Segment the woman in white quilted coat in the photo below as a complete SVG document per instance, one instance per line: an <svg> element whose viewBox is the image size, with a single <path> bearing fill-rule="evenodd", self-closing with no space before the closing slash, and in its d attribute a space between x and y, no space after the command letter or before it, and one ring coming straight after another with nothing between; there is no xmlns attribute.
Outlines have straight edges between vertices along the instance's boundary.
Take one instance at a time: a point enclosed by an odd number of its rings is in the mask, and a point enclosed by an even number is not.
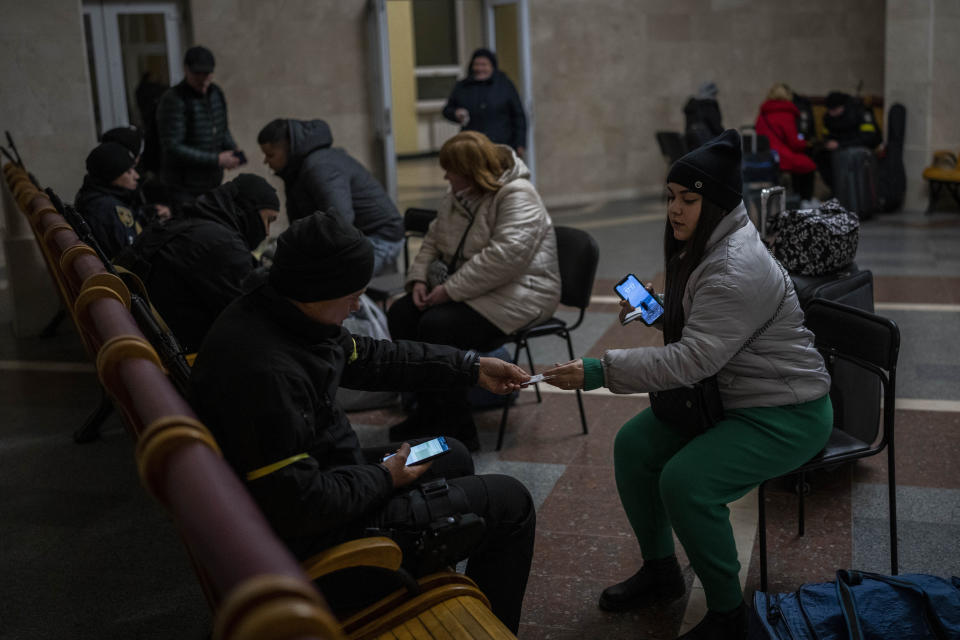
<svg viewBox="0 0 960 640"><path fill-rule="evenodd" d="M463 349L489 350L502 344L508 334L551 317L560 300L560 285L556 239L551 219L529 176L529 170L508 145L495 145L480 132L464 131L445 142L438 158L450 187L408 273L406 284L408 295L396 302L388 312L389 326L393 339L409 339L454 346ZM417 409L408 419L390 429L391 440L400 441L422 436L445 435L460 439L471 451L480 447L465 393L451 394L449 390L442 393L419 393Z"/></svg>

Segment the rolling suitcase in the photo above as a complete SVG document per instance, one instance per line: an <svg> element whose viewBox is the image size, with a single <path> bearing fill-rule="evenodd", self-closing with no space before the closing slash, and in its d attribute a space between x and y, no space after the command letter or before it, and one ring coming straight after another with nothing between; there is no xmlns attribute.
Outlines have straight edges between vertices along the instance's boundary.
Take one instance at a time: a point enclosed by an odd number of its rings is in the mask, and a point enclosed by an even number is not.
<svg viewBox="0 0 960 640"><path fill-rule="evenodd" d="M805 276L797 274L790 274L802 308L806 308L815 297L834 301L874 313L873 283L872 272L868 270L860 270L854 262L835 273L823 276Z"/></svg>
<svg viewBox="0 0 960 640"><path fill-rule="evenodd" d="M832 157L832 166L834 182L833 188L834 194L845 208L865 217L880 210L878 183L879 166L876 155L868 147L849 147L834 151Z"/></svg>

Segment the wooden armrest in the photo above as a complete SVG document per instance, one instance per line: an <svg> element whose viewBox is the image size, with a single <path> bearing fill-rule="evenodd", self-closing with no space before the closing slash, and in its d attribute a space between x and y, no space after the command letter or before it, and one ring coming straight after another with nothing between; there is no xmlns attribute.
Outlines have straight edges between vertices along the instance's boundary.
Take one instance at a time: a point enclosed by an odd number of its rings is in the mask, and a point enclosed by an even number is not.
<svg viewBox="0 0 960 640"><path fill-rule="evenodd" d="M311 557L302 563L305 571L312 580L346 568L365 566L370 567L378 567L393 571L400 569L402 558L402 552L397 544L389 538L383 537L369 537L350 541L333 547Z"/></svg>

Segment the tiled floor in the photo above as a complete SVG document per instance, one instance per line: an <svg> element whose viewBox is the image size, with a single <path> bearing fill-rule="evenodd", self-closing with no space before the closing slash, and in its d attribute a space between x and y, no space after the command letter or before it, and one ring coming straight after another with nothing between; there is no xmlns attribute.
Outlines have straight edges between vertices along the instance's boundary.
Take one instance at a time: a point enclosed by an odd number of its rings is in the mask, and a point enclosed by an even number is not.
<svg viewBox="0 0 960 640"><path fill-rule="evenodd" d="M4 496L0 538L0 638L206 637L210 618L185 556L165 518L138 486L130 442L114 417L101 441L87 446L73 445L69 434L97 400L95 380L74 335L66 327L54 341L13 340L7 331L0 335L0 495ZM678 549L691 595L649 612L613 614L600 611L595 603L602 588L631 574L640 563L639 550L619 503L613 479L612 442L619 425L648 405L644 396L616 396L602 390L583 395L591 433L582 435L574 396L568 392L545 391L541 404L526 390L512 409L503 451L493 452L500 413L496 410L477 413L483 447L476 460L479 471L514 474L530 488L538 506L537 547L520 630L520 638L670 638L702 613L703 597L679 545ZM897 420L900 570L960 575L960 345L960 215L911 212L877 218L863 223L858 264L875 272L877 311L896 320L902 331ZM792 592L800 583L829 580L838 567L889 572L885 455L808 476L805 537L796 537L796 496L787 482L770 486L767 499L771 589ZM658 343L657 331L618 324L611 285L626 272L657 280L661 270L662 204L649 201L625 201L552 211L556 223L589 229L602 247L593 303L574 339L577 354L599 356L604 349ZM731 507L748 595L759 585L756 543L756 497L751 495ZM385 426L401 419L399 409L355 413L353 418L364 442L385 441ZM537 367L568 359L562 341L550 337L533 343ZM429 189L410 194L410 203L429 204Z"/></svg>

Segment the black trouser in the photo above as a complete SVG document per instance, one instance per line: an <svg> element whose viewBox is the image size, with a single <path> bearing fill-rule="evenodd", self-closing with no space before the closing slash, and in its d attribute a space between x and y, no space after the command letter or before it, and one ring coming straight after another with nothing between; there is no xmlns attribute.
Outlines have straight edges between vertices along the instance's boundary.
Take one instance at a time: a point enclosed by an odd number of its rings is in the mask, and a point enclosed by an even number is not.
<svg viewBox="0 0 960 640"><path fill-rule="evenodd" d="M792 172L791 175L793 190L799 195L802 200L810 200L813 196L815 180L815 172L811 171L806 173L800 173Z"/></svg>
<svg viewBox="0 0 960 640"><path fill-rule="evenodd" d="M813 154L813 158L817 166L817 169L826 185L832 189L833 187L833 165L832 158L833 150L822 147Z"/></svg>
<svg viewBox="0 0 960 640"><path fill-rule="evenodd" d="M506 334L464 302L449 302L428 308L422 311L415 306L410 294L393 303L388 312L388 324L392 338L419 341L453 346L462 349L490 350L501 344ZM439 421L440 433L469 437L474 429L467 399L467 387L438 392L418 392L417 397L422 419L426 422Z"/></svg>
<svg viewBox="0 0 960 640"><path fill-rule="evenodd" d="M478 545L468 553L466 575L473 579L491 602L492 610L506 626L516 633L533 553L536 515L531 496L524 485L514 478L502 475L474 475L473 459L460 441L449 439L450 453L435 459L431 467L417 482L422 483L438 478L446 478L452 503L485 519L485 531ZM420 527L408 496L415 486L400 488L384 507L371 517L366 526L386 530L407 531ZM404 567L417 576L416 552L400 535L398 542L404 552ZM364 455L370 461L379 461L385 452L394 452L400 445L364 449Z"/></svg>

